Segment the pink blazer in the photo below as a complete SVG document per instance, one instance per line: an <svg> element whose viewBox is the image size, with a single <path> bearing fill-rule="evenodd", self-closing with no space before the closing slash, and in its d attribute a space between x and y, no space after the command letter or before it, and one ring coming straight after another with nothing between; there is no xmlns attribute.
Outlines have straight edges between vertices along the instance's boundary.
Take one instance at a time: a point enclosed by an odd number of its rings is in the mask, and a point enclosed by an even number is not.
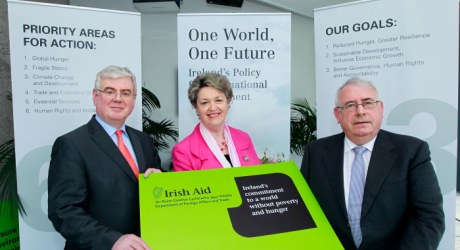
<svg viewBox="0 0 460 250"><path fill-rule="evenodd" d="M172 162L174 171L200 170L209 169L222 168L220 163L209 148L201 135L198 124L192 133L173 147L172 152ZM229 130L236 148L239 160L242 166L260 165L261 162L256 153L250 137L247 133L229 126Z"/></svg>

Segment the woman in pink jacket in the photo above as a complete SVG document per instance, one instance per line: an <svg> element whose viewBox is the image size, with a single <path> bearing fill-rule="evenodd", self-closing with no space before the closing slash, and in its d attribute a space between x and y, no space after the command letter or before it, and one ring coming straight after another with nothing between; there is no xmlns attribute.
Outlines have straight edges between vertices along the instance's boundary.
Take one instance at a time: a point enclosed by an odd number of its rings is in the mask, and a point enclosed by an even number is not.
<svg viewBox="0 0 460 250"><path fill-rule="evenodd" d="M256 153L250 137L248 134L238 129L228 126L225 121L233 95L232 87L229 81L225 76L215 73L206 73L196 77L193 81L188 90L188 98L195 109L200 120L193 132L172 148L172 162L174 171L198 170L256 165L262 164Z"/></svg>

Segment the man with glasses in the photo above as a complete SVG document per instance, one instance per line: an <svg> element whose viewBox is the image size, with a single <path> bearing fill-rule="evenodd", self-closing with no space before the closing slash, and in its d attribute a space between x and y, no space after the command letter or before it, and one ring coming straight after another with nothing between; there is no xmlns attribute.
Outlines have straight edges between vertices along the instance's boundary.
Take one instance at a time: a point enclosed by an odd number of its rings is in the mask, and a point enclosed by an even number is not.
<svg viewBox="0 0 460 250"><path fill-rule="evenodd" d="M371 82L358 78L351 78L338 89L335 103L334 114L344 133L342 133L319 139L306 145L300 170L345 249L436 249L445 230L442 196L436 175L431 162L429 147L427 143L417 138L393 133L381 129L384 107L383 103L379 98L377 90Z"/></svg>
<svg viewBox="0 0 460 250"><path fill-rule="evenodd" d="M149 174L155 172L160 172L160 158L152 140L149 135L125 125L126 120L133 110L137 93L135 77L128 68L113 66L108 66L97 74L94 88L92 94L94 104L96 108L96 113L88 123L56 139L52 150L48 181L48 215L55 228L66 240L65 249L150 249L140 237L139 193L138 184L139 173Z"/></svg>

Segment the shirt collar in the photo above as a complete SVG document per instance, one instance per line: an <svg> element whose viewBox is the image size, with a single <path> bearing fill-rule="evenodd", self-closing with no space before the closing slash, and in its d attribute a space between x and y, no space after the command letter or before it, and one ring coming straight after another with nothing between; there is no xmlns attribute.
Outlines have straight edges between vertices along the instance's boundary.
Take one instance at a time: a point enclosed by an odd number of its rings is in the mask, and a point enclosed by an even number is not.
<svg viewBox="0 0 460 250"><path fill-rule="evenodd" d="M355 144L345 136L344 152L346 153L350 151L351 151L354 147L359 146ZM372 140L365 144L361 145L362 146L366 148L369 152L372 152L375 142L377 136L372 139Z"/></svg>
<svg viewBox="0 0 460 250"><path fill-rule="evenodd" d="M113 135L118 128L115 128L110 125L104 121L96 114L95 118L107 133L107 134L112 135ZM124 131L124 133L126 133L126 129L124 123L123 125L120 129Z"/></svg>

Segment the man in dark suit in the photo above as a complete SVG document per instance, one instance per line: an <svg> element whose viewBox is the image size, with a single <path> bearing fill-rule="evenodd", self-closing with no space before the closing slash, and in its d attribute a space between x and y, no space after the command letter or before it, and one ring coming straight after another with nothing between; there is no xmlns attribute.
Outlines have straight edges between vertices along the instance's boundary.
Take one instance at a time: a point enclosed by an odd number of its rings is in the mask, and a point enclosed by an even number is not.
<svg viewBox="0 0 460 250"><path fill-rule="evenodd" d="M431 162L428 144L416 138L380 130L383 117L383 103L379 98L376 88L368 81L357 78L352 78L339 88L336 98L335 117L344 132L317 140L306 145L301 167L301 171L320 205L345 249L436 249L440 241L445 229L442 197L438 181ZM353 176L360 176L352 169L356 166L362 166L362 184ZM364 152L362 156L355 152L355 147L361 148Z"/></svg>
<svg viewBox="0 0 460 250"><path fill-rule="evenodd" d="M66 240L65 249L150 249L140 237L140 223L138 177L138 173L144 173L160 172L160 159L151 138L146 134L125 125L125 121L133 110L137 91L136 87L135 76L126 68L115 66L108 66L97 74L95 85L92 95L96 110L96 115L86 124L56 139L52 150L48 181L48 215L55 228ZM124 149L120 150L118 146L122 140ZM129 156L124 156L121 151L129 151Z"/></svg>

